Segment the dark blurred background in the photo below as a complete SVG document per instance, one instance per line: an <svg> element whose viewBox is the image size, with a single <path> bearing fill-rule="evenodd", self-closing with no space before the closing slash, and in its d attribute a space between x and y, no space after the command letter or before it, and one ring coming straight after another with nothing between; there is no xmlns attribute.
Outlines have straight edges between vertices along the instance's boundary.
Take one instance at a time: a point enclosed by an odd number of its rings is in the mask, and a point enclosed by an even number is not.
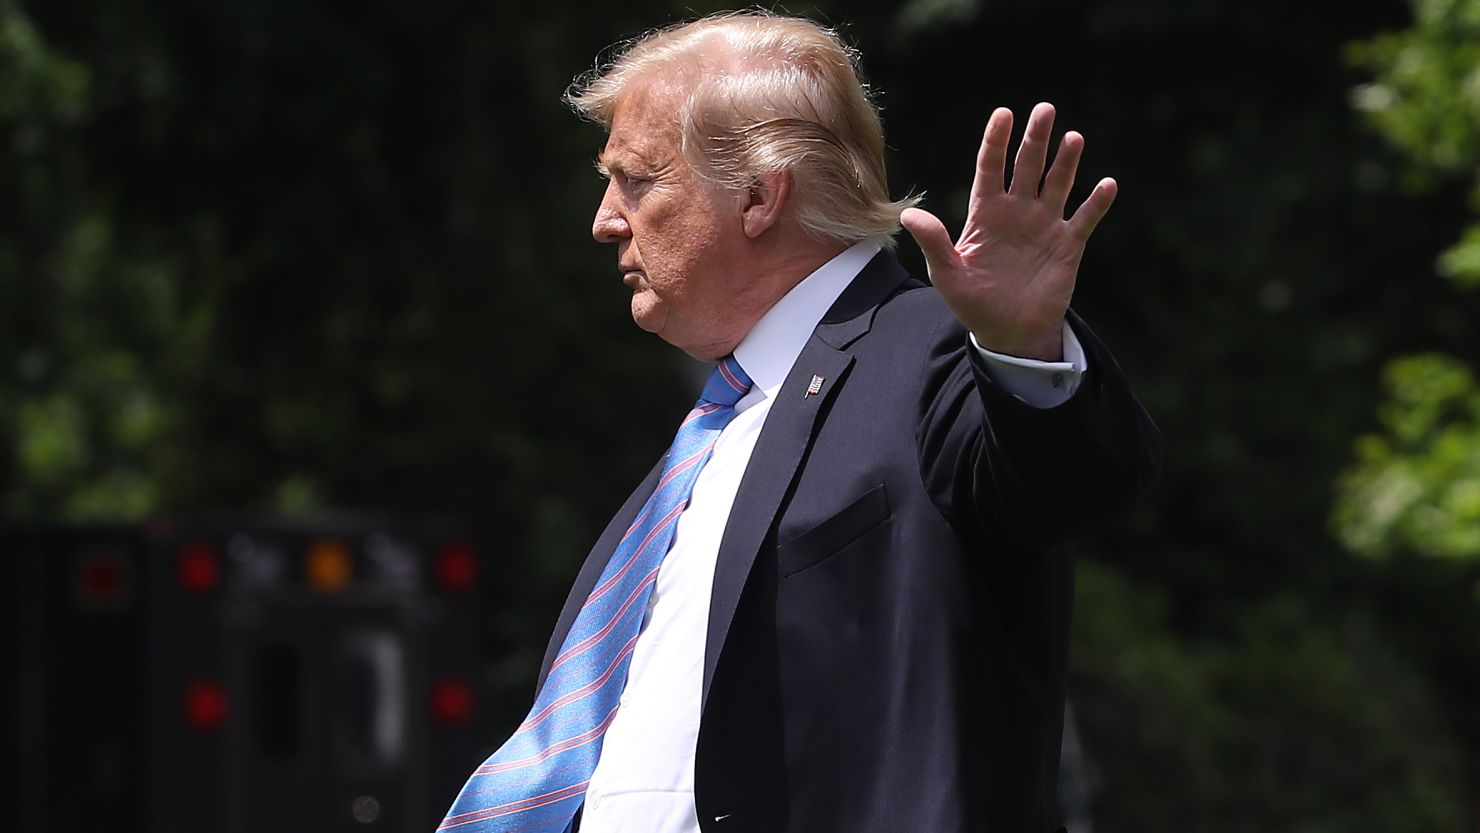
<svg viewBox="0 0 1480 833"><path fill-rule="evenodd" d="M368 560L382 538L402 542L428 580L394 609L417 612L422 643L478 644L467 665L477 706L452 764L409 758L431 817L460 785L434 768L468 769L523 716L546 637L577 566L606 519L661 451L694 391L688 360L631 324L613 253L588 237L602 185L589 164L603 136L562 108L561 91L608 44L721 4L640 0L620 4L307 0L0 0L0 510L10 530L4 593L10 660L4 732L24 775L0 788L28 831L81 829L46 807L86 801L89 731L57 712L52 693L65 678L78 709L132 725L139 754L159 756L170 715L140 678L169 673L179 604L140 573L136 630L114 627L114 666L86 663L58 621L96 615L43 585L59 552L100 534L122 561L187 558L160 586L188 586L190 547L267 540L309 565L324 540L344 540L350 566ZM1115 175L1122 194L1089 248L1075 304L1109 342L1168 440L1167 470L1149 502L1083 548L1071 673L1087 808L1075 833L1450 831L1480 830L1480 337L1480 179L1480 0L1036 0L859 0L786 7L843 28L883 105L894 191L925 190L927 205L959 228L980 129L993 106L1054 101L1063 127L1088 136L1080 194L1100 175ZM444 594L446 550L477 552L473 602ZM217 766L207 758L131 776L159 796L172 774ZM144 808L108 829L174 830ZM904 260L923 275L920 255L905 241ZM402 730L423 732L419 708Z"/></svg>

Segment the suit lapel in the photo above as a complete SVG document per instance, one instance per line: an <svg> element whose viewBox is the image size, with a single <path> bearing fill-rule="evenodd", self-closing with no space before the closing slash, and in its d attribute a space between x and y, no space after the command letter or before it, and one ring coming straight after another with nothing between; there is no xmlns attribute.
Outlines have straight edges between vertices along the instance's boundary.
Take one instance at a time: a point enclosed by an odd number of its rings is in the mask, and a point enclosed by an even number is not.
<svg viewBox="0 0 1480 833"><path fill-rule="evenodd" d="M817 417L843 383L854 359L845 347L869 330L877 305L909 277L891 255L882 251L864 268L828 311L790 371L767 418L734 502L718 556L710 612L702 691L706 702L715 665L722 650L739 598L761 545L816 430ZM614 516L590 552L571 589L544 656L536 690L543 685L548 670L620 539L654 490L667 455L663 456ZM807 394L815 375L823 379L818 393Z"/></svg>
<svg viewBox="0 0 1480 833"><path fill-rule="evenodd" d="M796 360L770 409L733 503L718 554L711 599L703 679L703 702L707 702L711 682L741 595L755 559L818 428L818 417L842 386L855 359L845 348L869 329L879 304L908 277L893 256L883 251L864 268L828 311Z"/></svg>
<svg viewBox="0 0 1480 833"><path fill-rule="evenodd" d="M710 610L703 683L704 697L708 694L716 660L722 650L742 590L762 542L773 521L782 498L810 444L818 414L834 396L854 358L827 345L815 336L808 342L779 391L756 444L732 507L717 559ZM818 394L806 395L813 375L824 377L823 387Z"/></svg>

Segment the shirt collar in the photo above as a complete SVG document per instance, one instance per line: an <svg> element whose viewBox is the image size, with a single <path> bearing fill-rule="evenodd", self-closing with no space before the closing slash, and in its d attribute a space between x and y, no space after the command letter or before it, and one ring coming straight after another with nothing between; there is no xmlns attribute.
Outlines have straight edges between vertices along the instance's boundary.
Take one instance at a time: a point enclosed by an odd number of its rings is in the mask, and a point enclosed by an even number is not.
<svg viewBox="0 0 1480 833"><path fill-rule="evenodd" d="M750 400L760 391L766 397L774 397L816 327L828 310L851 282L879 251L880 245L871 241L863 241L852 246L822 265L794 287L765 313L734 350L735 357L755 385L745 399Z"/></svg>

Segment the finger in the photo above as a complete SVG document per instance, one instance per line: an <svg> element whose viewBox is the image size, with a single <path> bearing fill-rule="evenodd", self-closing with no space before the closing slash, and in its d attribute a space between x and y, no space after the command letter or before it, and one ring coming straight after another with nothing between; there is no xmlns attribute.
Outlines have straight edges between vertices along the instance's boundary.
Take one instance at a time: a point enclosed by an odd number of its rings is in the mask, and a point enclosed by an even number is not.
<svg viewBox="0 0 1480 833"><path fill-rule="evenodd" d="M1001 194L1004 190L1006 159L1012 131L1013 115L1009 109L999 107L994 110L987 123L977 158L977 165L968 208L968 223L982 201Z"/></svg>
<svg viewBox="0 0 1480 833"><path fill-rule="evenodd" d="M949 233L942 221L930 212L917 208L908 208L903 211L900 217L901 222L915 240L925 257L930 275L934 278L954 268L959 258Z"/></svg>
<svg viewBox="0 0 1480 833"><path fill-rule="evenodd" d="M1072 232L1082 240L1087 240L1108 211L1118 192L1117 182L1111 178L1104 178L1096 185L1091 194L1068 221Z"/></svg>
<svg viewBox="0 0 1480 833"><path fill-rule="evenodd" d="M1009 193L1015 195L1037 196L1042 177L1055 114L1052 104L1044 102L1035 105L1030 116L1015 160Z"/></svg>
<svg viewBox="0 0 1480 833"><path fill-rule="evenodd" d="M1040 198L1056 208L1056 216L1062 219L1065 205L1074 182L1084 146L1084 140L1081 134L1071 131L1064 135L1044 183Z"/></svg>

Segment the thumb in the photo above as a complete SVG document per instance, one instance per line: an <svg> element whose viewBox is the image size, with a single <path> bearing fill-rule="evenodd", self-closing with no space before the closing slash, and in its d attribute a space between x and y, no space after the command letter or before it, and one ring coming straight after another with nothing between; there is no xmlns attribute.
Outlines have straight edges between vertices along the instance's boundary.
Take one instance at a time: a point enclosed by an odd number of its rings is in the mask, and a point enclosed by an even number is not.
<svg viewBox="0 0 1480 833"><path fill-rule="evenodd" d="M959 257L949 233L942 221L931 213L922 209L912 207L904 210L900 217L901 223L915 240L925 257L929 271L932 277L948 272L955 267Z"/></svg>

